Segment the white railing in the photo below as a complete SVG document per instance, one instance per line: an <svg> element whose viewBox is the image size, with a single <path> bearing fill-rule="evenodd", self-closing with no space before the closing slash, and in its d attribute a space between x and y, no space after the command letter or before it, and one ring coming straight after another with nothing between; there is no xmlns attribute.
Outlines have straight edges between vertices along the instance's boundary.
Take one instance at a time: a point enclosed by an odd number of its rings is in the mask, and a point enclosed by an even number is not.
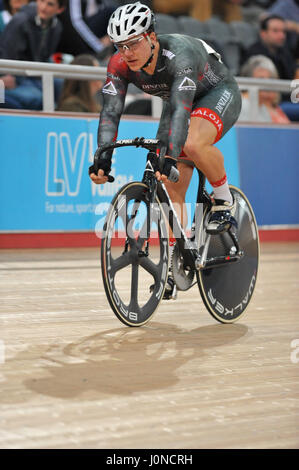
<svg viewBox="0 0 299 470"><path fill-rule="evenodd" d="M255 121L259 113L259 90L268 90L280 92L291 95L292 89L292 80L270 79L264 79L241 77L236 77L240 90L243 91L248 90L249 95L250 111L249 117L251 121Z"/></svg>
<svg viewBox="0 0 299 470"><path fill-rule="evenodd" d="M105 80L106 76L106 67L95 67L76 65L59 64L39 62L33 62L9 60L4 60L0 59L0 77L6 73L31 77L35 77L40 76L42 80L43 94L43 112L54 112L55 108L54 101L54 78L68 78L86 80ZM250 99L250 119L254 121L258 115L258 94L259 90L264 89L282 92L291 94L292 81L288 80L263 79L236 77L238 83L241 90L248 90ZM152 97L152 116L159 119L162 109L162 100L157 97Z"/></svg>
<svg viewBox="0 0 299 470"><path fill-rule="evenodd" d="M2 75L8 73L14 75L20 75L30 77L41 77L42 81L43 97L43 112L54 112L55 108L54 101L54 78L67 78L85 80L104 80L106 76L106 67L96 67L76 65L59 64L39 62L18 61L12 60L6 60L0 59L0 74Z"/></svg>

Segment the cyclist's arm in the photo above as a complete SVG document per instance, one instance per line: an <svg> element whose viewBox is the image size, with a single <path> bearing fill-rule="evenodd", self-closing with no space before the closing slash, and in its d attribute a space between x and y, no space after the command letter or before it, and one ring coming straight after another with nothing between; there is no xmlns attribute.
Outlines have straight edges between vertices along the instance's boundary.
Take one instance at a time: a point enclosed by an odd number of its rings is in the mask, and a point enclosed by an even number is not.
<svg viewBox="0 0 299 470"><path fill-rule="evenodd" d="M167 152L169 156L176 158L180 155L186 140L188 132L190 115L196 90L196 83L197 79L195 73L179 76L175 77L171 90L170 102L171 110L171 116L168 140L168 148Z"/></svg>
<svg viewBox="0 0 299 470"><path fill-rule="evenodd" d="M158 130L156 136L156 138L160 140L162 143L162 145L167 147L168 143L168 139L170 126L171 116L171 109L170 102L168 101L163 101L163 106Z"/></svg>
<svg viewBox="0 0 299 470"><path fill-rule="evenodd" d="M113 68L109 63L106 82L102 90L103 100L103 105L99 122L97 139L98 147L104 144L109 144L116 140L120 118L124 107L127 88L127 81L120 76L115 75ZM110 171L113 149L100 154L99 167L98 171L92 165L90 168L90 177L93 182L97 184L105 184L108 180L108 175ZM112 69L114 73L111 72Z"/></svg>
<svg viewBox="0 0 299 470"><path fill-rule="evenodd" d="M109 143L116 140L120 118L124 108L128 82L124 74L118 73L118 67L119 61L117 56L113 56L108 65L106 82L102 89L103 105L100 117L98 131L98 146Z"/></svg>

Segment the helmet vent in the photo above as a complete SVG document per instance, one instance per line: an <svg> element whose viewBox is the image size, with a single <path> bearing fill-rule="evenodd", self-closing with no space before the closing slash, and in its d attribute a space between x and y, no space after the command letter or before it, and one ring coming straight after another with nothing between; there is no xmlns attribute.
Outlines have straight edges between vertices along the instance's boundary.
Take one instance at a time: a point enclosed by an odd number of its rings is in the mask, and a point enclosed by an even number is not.
<svg viewBox="0 0 299 470"><path fill-rule="evenodd" d="M138 2L120 6L111 16L108 25L107 31L110 38L114 43L123 42L133 37L131 36L138 36L153 28L154 15L148 6Z"/></svg>

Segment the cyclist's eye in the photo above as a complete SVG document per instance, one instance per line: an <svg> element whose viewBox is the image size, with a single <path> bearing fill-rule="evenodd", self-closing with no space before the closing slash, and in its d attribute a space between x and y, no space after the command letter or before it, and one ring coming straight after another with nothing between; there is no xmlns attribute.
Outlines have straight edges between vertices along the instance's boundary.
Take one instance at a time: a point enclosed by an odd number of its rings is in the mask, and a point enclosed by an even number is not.
<svg viewBox="0 0 299 470"><path fill-rule="evenodd" d="M131 44L130 46L126 45L120 45L122 46L118 46L119 51L123 52L127 50L130 50L131 48Z"/></svg>
<svg viewBox="0 0 299 470"><path fill-rule="evenodd" d="M135 41L128 43L130 44L118 45L116 46L119 51L123 53L127 50L136 50L138 48L139 42L144 38L142 37L141 37Z"/></svg>

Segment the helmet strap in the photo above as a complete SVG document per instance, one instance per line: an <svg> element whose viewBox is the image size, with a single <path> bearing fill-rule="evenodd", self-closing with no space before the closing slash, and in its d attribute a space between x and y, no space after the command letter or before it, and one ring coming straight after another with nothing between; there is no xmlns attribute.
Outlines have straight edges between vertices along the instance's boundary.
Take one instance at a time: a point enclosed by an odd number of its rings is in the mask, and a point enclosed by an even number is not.
<svg viewBox="0 0 299 470"><path fill-rule="evenodd" d="M143 69L144 69L149 66L152 61L154 56L153 51L155 49L155 45L151 43L151 41L148 34L146 34L146 37L151 47L151 54L149 58L145 64L140 68Z"/></svg>

